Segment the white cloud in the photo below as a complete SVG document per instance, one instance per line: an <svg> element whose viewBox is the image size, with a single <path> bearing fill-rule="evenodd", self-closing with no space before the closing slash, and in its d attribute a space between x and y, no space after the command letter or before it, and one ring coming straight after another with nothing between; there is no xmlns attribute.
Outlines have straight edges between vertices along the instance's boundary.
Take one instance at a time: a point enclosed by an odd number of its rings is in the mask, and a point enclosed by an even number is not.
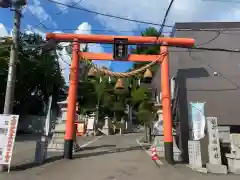
<svg viewBox="0 0 240 180"><path fill-rule="evenodd" d="M69 64L71 64L71 55L67 52L65 47L69 45L69 43L65 42L60 43L60 44L63 48L63 50L57 52L60 57L58 60L59 60L61 69L63 69L62 73L67 83L69 80ZM74 33L79 34L91 34L92 27L89 23L85 22L84 22L80 24L74 32ZM90 43L88 47L89 47L89 51L92 52L100 53L104 51L104 48L99 44ZM104 66L102 65L109 67L110 65L110 63L108 62L104 62L103 64L99 63L96 63L100 66ZM80 46L81 49L85 48L86 45L82 44ZM61 33L61 31L55 31L55 33Z"/></svg>
<svg viewBox="0 0 240 180"><path fill-rule="evenodd" d="M170 0L130 0L132 1L126 0L104 0L104 4L101 0L88 0L82 2L78 5L79 7L117 16L126 17L132 19L139 20L161 24L166 10L169 4ZM218 2L209 0L175 0L171 9L168 17L167 24L172 25L176 22L203 21L239 21L239 15L232 13L232 16L228 16L229 12L233 12L236 10L240 9L240 3L233 3L233 1L228 3ZM122 29L133 30L137 30L141 24L126 21L113 18L105 17L100 15L96 15L96 19L104 26L111 29L118 31ZM79 1L80 0L64 0L64 2L61 0L57 1L68 4ZM171 29L168 28L164 31Z"/></svg>
<svg viewBox="0 0 240 180"><path fill-rule="evenodd" d="M0 24L0 37L4 37L9 36L9 34L5 26L1 23Z"/></svg>
<svg viewBox="0 0 240 180"><path fill-rule="evenodd" d="M74 32L77 34L91 34L92 27L89 23L85 22L83 22L83 23L78 26L78 27Z"/></svg>
<svg viewBox="0 0 240 180"><path fill-rule="evenodd" d="M65 79L66 82L69 82L69 67L71 66L69 66L71 63L71 57L66 50L66 49L64 46L63 48L60 52L60 50L57 50L57 54L59 58L58 59L59 65L60 63L60 67L62 70L62 74Z"/></svg>
<svg viewBox="0 0 240 180"><path fill-rule="evenodd" d="M78 27L74 32L74 33L79 34L89 34L93 33L90 31L92 31L92 27L89 23L85 22L83 22L83 23L78 26ZM89 50L90 52L94 52L99 53L104 51L103 47L99 44L91 43L89 45L88 43ZM86 45L85 44L81 44L81 49L84 49Z"/></svg>
<svg viewBox="0 0 240 180"><path fill-rule="evenodd" d="M27 25L27 27L24 32L27 34L37 33L38 34L44 38L45 38L45 33L42 31L36 28L34 28L30 25ZM12 36L13 31L11 28L10 32L8 32L5 26L3 25L5 24L0 23L0 37Z"/></svg>
<svg viewBox="0 0 240 180"><path fill-rule="evenodd" d="M38 0L33 0L31 4L28 4L26 8L37 18L40 20L38 21L46 21L46 20L50 21L52 26L57 27L57 24L53 21L51 17L45 10L41 4L42 3Z"/></svg>
<svg viewBox="0 0 240 180"><path fill-rule="evenodd" d="M67 13L68 12L68 8L65 6L58 4L55 5L62 11ZM61 0L61 3L66 4L71 3L72 5L72 0Z"/></svg>
<svg viewBox="0 0 240 180"><path fill-rule="evenodd" d="M27 26L27 27L25 31L26 34L30 34L34 33L38 34L43 37L44 40L46 37L46 33L45 33L42 31L38 29L33 27L34 26L28 25Z"/></svg>

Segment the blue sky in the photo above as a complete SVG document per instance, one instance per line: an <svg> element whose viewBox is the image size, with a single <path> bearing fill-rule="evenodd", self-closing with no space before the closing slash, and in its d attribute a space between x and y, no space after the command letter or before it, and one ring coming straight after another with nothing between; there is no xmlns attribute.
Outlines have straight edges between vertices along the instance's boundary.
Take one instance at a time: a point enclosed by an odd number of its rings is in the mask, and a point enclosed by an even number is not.
<svg viewBox="0 0 240 180"><path fill-rule="evenodd" d="M47 0L28 0L28 6L24 8L21 26L21 31L36 32L44 36L44 32L62 32L88 34L103 34L126 35L139 35L143 30L151 25L137 23L101 16L70 8L66 9L66 7L51 2ZM85 9L127 18L161 24L165 11L169 4L170 0L130 0L80 0L54 0L55 1L70 5L78 3L75 7L79 7ZM167 25L172 25L176 22L207 21L239 21L240 17L240 3L234 3L234 0L228 3L220 2L213 0L175 0L167 20ZM8 9L0 9L0 36L5 36L11 32L13 24L13 12ZM96 64L110 67L114 71L118 71L122 72L128 70L131 66L131 62L104 62L100 61ZM92 52L112 52L112 49L110 45L97 44L91 44L90 48ZM65 77L68 77L67 63L61 62L61 65L65 72ZM64 59L69 62L70 60L66 52L62 52ZM169 33L172 28L164 28L164 32ZM44 26L37 26L42 20L44 25ZM64 13L57 14L62 11ZM159 28L159 26L154 27Z"/></svg>

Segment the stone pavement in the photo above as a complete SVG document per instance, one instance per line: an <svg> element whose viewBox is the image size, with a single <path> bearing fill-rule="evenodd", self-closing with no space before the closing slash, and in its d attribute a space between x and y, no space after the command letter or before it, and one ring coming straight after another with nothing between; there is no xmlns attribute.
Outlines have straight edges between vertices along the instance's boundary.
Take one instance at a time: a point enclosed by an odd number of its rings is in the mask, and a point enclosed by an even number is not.
<svg viewBox="0 0 240 180"><path fill-rule="evenodd" d="M75 156L73 160L54 160L41 166L31 168L24 170L14 170L9 173L11 174L4 173L0 174L0 179L9 180L27 179L36 180L55 180L53 179L62 180L75 180L79 179L88 180L144 180L149 179L153 180L157 179L178 180L187 180L191 179L196 180L224 180L226 177L229 180L236 180L239 176L229 175L206 175L195 172L183 165L178 165L172 166L164 164L160 166L158 166L152 161L150 156L144 151L141 148L135 141L141 136L138 134L131 134L128 135L103 136L88 146L85 147L83 151L78 152Z"/></svg>

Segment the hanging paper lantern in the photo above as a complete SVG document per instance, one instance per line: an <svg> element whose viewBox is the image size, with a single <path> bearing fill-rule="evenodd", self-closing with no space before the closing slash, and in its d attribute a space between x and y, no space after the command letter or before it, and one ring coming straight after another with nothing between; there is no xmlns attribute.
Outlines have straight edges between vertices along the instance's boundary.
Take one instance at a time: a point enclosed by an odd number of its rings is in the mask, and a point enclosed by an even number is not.
<svg viewBox="0 0 240 180"><path fill-rule="evenodd" d="M124 89L124 84L121 78L119 78L116 83L115 85L115 89Z"/></svg>
<svg viewBox="0 0 240 180"><path fill-rule="evenodd" d="M152 72L148 69L146 69L146 70L143 77L144 77L144 82L149 83L151 82L152 78Z"/></svg>
<svg viewBox="0 0 240 180"><path fill-rule="evenodd" d="M89 71L87 75L89 78L94 78L96 75L96 70L92 67Z"/></svg>

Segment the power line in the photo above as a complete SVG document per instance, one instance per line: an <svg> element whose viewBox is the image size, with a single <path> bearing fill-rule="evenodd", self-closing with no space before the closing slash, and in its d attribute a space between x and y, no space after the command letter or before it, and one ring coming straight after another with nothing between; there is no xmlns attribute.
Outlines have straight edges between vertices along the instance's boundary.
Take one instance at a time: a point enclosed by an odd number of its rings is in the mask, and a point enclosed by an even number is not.
<svg viewBox="0 0 240 180"><path fill-rule="evenodd" d="M170 31L168 32L162 32L164 26L165 27L175 27L173 26L165 25L166 20L170 10L173 4L174 0L171 1L169 5L165 14L164 19L162 24L158 24L149 22L135 20L123 17L116 16L108 14L96 12L96 11L87 10L85 9L76 7L76 5L82 2L84 0L79 0L79 1L71 5L66 4L62 3L52 0L47 0L47 1L64 6L66 6L66 8L59 12L54 15L59 15L63 13L70 8L81 10L87 12L96 14L104 16L111 17L128 21L138 22L141 23L155 25L161 26L160 29L160 33L171 33ZM55 31L58 30L65 31L69 31L76 30L76 28L61 28L55 29L47 27L43 22L44 22L50 19L50 17L48 17L48 18L44 20L33 26L34 27L35 27L40 25L47 30ZM93 32L141 32L144 30L116 30L99 29L95 29L90 31ZM215 30L199 29L177 29L175 30L188 31L204 31L219 32L219 30ZM219 0L201 0L204 1L221 1ZM91 30L83 30L81 30L87 32ZM225 2L229 2L231 1L222 0ZM226 31L229 31L229 29L226 29ZM231 29L230 29L230 31L235 31ZM33 13L31 14L35 16ZM220 33L224 33L223 31Z"/></svg>
<svg viewBox="0 0 240 180"><path fill-rule="evenodd" d="M215 69L211 64L207 64L202 60L198 58L193 56L192 53L191 49L189 52L188 50L189 56L192 60L199 62L202 62L206 64L204 65L206 65L211 69L217 72L218 72L218 73L222 78L226 80L232 84L237 88L233 90L235 90L240 89L240 86L225 76L220 72Z"/></svg>
<svg viewBox="0 0 240 180"><path fill-rule="evenodd" d="M164 18L159 31L159 36L163 35L162 34L163 29L165 25L168 15L173 4L174 0L171 0L171 1L165 13Z"/></svg>
<svg viewBox="0 0 240 180"><path fill-rule="evenodd" d="M138 20L136 20L124 17L117 16L109 14L97 12L97 11L88 10L83 8L81 8L74 6L59 2L52 0L46 0L48 1L52 3L53 3L64 6L74 9L75 9L86 12L99 15L113 18L118 19L119 19L132 22L140 23L145 24L158 26L162 26L161 24L150 22ZM172 27L174 26L167 25L163 25L166 27Z"/></svg>
<svg viewBox="0 0 240 180"><path fill-rule="evenodd" d="M217 48L213 48L199 47L199 45L195 45L194 47L187 47L183 45L183 46L166 45L164 46L172 47L188 49L198 50L207 51L211 51L228 52L239 53L240 51L240 49L233 49ZM42 48L47 47L51 50L54 45L56 42L54 41L50 41L42 44L39 44L29 45L29 47L36 48ZM208 43L212 42L213 40L218 39L216 38L220 35L218 35L216 36L207 42L206 43L202 43L203 46L203 44L206 45ZM155 44L149 44L146 46L153 46L157 44ZM132 44L128 44L126 45L130 45ZM158 37L155 38L158 39ZM85 44L90 44L88 43L87 43Z"/></svg>
<svg viewBox="0 0 240 180"><path fill-rule="evenodd" d="M33 26L34 27L39 26L40 25L46 29L49 29L45 26L46 25L42 23L46 20L42 21L41 20L38 24ZM37 19L39 18L31 11L29 11L32 17L36 18ZM50 18L49 16L47 19Z"/></svg>
<svg viewBox="0 0 240 180"><path fill-rule="evenodd" d="M165 46L178 48L189 49L197 50L206 51L224 52L227 52L240 53L240 49L233 49L217 48L213 48L199 47L193 46L195 47L178 46L170 45L165 45ZM51 49L50 47L52 46L51 43L53 42L50 42L50 45L47 43L49 42L47 42L42 44L36 45L38 44L33 45L29 45L29 47L42 48L49 46L49 48ZM148 46L153 46L157 44L149 44L146 46L150 47ZM129 45L131 45L130 43Z"/></svg>
<svg viewBox="0 0 240 180"><path fill-rule="evenodd" d="M117 30L103 29L95 29L91 30L82 30L80 31L87 32L128 32L130 33L137 32L139 33L145 31L143 30L119 30L115 31ZM31 28L31 29L37 26L42 25L42 29L43 28L45 29L54 32L52 31L57 31L57 30L65 32L63 31L69 31L78 30L75 28L58 28L56 29L47 27L43 22L46 20L42 21L41 21L37 24L32 27ZM38 18L31 12L30 12L32 16L36 18L37 20ZM170 31L165 31L167 32L162 32L165 33L170 33ZM29 29L25 29L26 32Z"/></svg>
<svg viewBox="0 0 240 180"><path fill-rule="evenodd" d="M93 29L91 30L82 30L80 31L87 32L127 32L125 33L139 32L139 33L144 31L144 29L140 30L118 30L102 29ZM73 31L78 29L76 28L55 28L57 29L52 28L44 27L44 29L52 31L57 31L57 30L65 32L63 31ZM167 32L162 32L165 33L170 33L170 31L165 31Z"/></svg>
<svg viewBox="0 0 240 180"><path fill-rule="evenodd" d="M214 30L209 32L217 32L218 34L214 37L208 41L204 43L195 45L195 47L191 47L191 48L183 46L168 46L171 47L184 48L197 50L210 51L215 51L228 52L232 52L239 53L240 51L239 49L228 49L216 48L212 48L198 47L204 45L205 45L213 41L219 37L221 33L225 32L222 30ZM202 29L196 29L194 30L192 31L208 31L210 30ZM41 45L41 47L39 46L40 48L44 46L45 45ZM39 45L33 45L36 47ZM226 31L229 31L227 28ZM180 28L179 30L181 30ZM231 28L230 30L232 30ZM158 38L157 36L156 38ZM189 32L189 29L188 30Z"/></svg>
<svg viewBox="0 0 240 180"><path fill-rule="evenodd" d="M175 30L182 31L188 31L205 32L217 32L221 31L221 34L230 34L230 32L240 31L240 28L229 29L225 28L227 29L218 30L214 30L200 29L177 29ZM146 29L138 30L118 30L102 29L94 29L92 30L80 30L82 31L91 32L89 31L94 32L142 32ZM57 29L51 28L47 28L48 30L55 31L59 30L62 31L72 31L77 29L75 28L55 28ZM164 33L171 33L171 31L164 31L166 32L161 32ZM226 31L231 31L229 32L224 32Z"/></svg>
<svg viewBox="0 0 240 180"><path fill-rule="evenodd" d="M233 49L217 48L212 48L200 47L196 45L193 47L180 46L168 45L163 45L165 46L179 48L186 49L199 50L204 51L208 51L223 52L227 52L240 53L240 49ZM157 44L147 44L148 47L156 45ZM213 39L212 39L209 41L207 42L213 41ZM128 44L126 45L130 45L132 44ZM215 36L214 39L216 39Z"/></svg>
<svg viewBox="0 0 240 180"><path fill-rule="evenodd" d="M32 26L31 28L37 27L37 26L41 25L42 27L43 28L50 31L73 31L78 29L76 28L50 28L46 26L43 22L47 21L48 20L44 20L42 21L41 21L37 24ZM142 30L118 30L102 29L93 29L89 30L82 30L80 31L89 32L126 32L128 33L137 32L141 33L140 32L144 31L144 29ZM31 12L30 12L33 17L37 19L38 19L35 14L34 14ZM162 32L165 33L170 33L170 31L168 32ZM27 31L27 29L24 30Z"/></svg>
<svg viewBox="0 0 240 180"><path fill-rule="evenodd" d="M207 28L202 29L198 28L199 29L189 28L183 28L185 29L181 28L176 28L177 31L191 31L195 32L193 31L198 32L217 32L221 31L221 33L225 33L237 31L240 31L240 28L226 28L210 29L205 29Z"/></svg>
<svg viewBox="0 0 240 180"><path fill-rule="evenodd" d="M207 41L199 44L194 45L198 47L201 46L206 45L212 42L218 38L219 38L221 34L231 34L229 35L234 34L229 32L238 32L240 31L240 28L236 28L232 29L232 28L230 29L226 28L224 29L219 30L203 29L178 29L176 30L183 31L190 31L195 32L193 31L202 32L214 32L217 34L214 37ZM225 50L227 50L229 52L239 52L235 50L220 49L220 51ZM228 32L226 32L227 30Z"/></svg>
<svg viewBox="0 0 240 180"><path fill-rule="evenodd" d="M54 31L60 30L61 31L72 31L77 29L75 28L55 28L57 29L47 27L44 23L46 21L52 19L49 17L46 19L41 21L37 24L33 25L31 28L37 27L41 25L42 27L43 28L47 30ZM141 32L145 30L119 30L115 31L117 30L103 29L94 29L92 30L80 30L82 31L91 32L89 31L94 32ZM55 14L55 15L59 15L63 13L68 9L70 8L68 7L63 10ZM72 6L74 6L78 4L84 0L80 0L82 1L79 1L71 5ZM30 11L31 15L35 18L38 19L35 14ZM170 33L170 31L168 32L162 32L165 33Z"/></svg>
<svg viewBox="0 0 240 180"><path fill-rule="evenodd" d="M41 25L46 29L50 29L45 26L47 25L42 24L45 22L51 19L51 17L49 17L46 19L41 21L37 24L32 27L37 27ZM55 14L55 16L63 14L65 12L69 9L67 6L66 8L62 10ZM81 0L77 1L77 2L72 4L71 6L75 6L84 1L82 0ZM31 14L35 16L31 11L30 12Z"/></svg>
<svg viewBox="0 0 240 180"><path fill-rule="evenodd" d="M197 46L201 46L206 45L212 42L218 38L221 34L221 31L220 31L216 33L218 34L211 39L206 42L199 44L195 45Z"/></svg>
<svg viewBox="0 0 240 180"><path fill-rule="evenodd" d="M205 1L208 2L206 1L212 2L210 1L214 2L218 2L229 3L240 3L240 1L234 0L203 0L201 1Z"/></svg>
<svg viewBox="0 0 240 180"><path fill-rule="evenodd" d="M230 35L234 33L226 32L224 31L239 32L240 30L240 29L233 29L217 30L207 30L201 29L197 30L197 29L195 30L190 30L193 31L198 31L211 32L215 32L216 34L214 37L207 41L196 45L194 46L201 46L206 45L212 42L218 38L219 38L221 34L230 34Z"/></svg>
<svg viewBox="0 0 240 180"><path fill-rule="evenodd" d="M190 47L192 48L187 48L190 49L199 50L208 51L212 51L227 52L232 52L239 53L240 51L240 49L230 49L216 48L212 48L198 47Z"/></svg>
<svg viewBox="0 0 240 180"><path fill-rule="evenodd" d="M240 29L234 29L218 30L212 30L196 29L186 29L188 30L181 29L177 29L175 30L184 31L191 31L202 32L200 31L205 32L217 32L215 33L221 32L221 34L233 34L229 32L223 32L226 31L236 32L237 30L240 31ZM118 30L102 29L94 29L90 30L82 30L80 31L87 32L127 32L131 33L134 32L138 32L140 33L144 31L146 29L138 30ZM44 29L51 31L61 31L66 32L64 31L69 31L78 30L75 28L50 28L45 25ZM171 33L171 31L164 31L161 33ZM34 27L33 25L32 29ZM24 30L27 31L27 30L28 29Z"/></svg>

